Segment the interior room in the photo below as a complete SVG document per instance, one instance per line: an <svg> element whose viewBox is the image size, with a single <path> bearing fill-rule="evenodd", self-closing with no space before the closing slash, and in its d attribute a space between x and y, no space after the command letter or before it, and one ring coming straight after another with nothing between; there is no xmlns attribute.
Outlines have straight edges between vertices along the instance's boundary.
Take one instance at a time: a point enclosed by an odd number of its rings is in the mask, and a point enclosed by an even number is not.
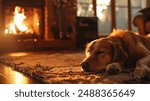
<svg viewBox="0 0 150 101"><path fill-rule="evenodd" d="M149 33L150 31L150 23L144 21L144 25L140 24L142 26L143 30L137 24L135 19L140 10L150 7L150 0L0 0L0 83L3 84L90 84L88 83L95 84L100 83L104 84L121 83L129 84L134 83L150 83L149 80L138 80L133 77L134 73L134 70L129 70L120 73L116 75L109 75L105 72L99 73L87 73L82 71L83 68L80 63L86 56L85 50L88 43L99 38L107 37L115 30L125 30L130 31L134 33L143 34L142 31Z"/></svg>

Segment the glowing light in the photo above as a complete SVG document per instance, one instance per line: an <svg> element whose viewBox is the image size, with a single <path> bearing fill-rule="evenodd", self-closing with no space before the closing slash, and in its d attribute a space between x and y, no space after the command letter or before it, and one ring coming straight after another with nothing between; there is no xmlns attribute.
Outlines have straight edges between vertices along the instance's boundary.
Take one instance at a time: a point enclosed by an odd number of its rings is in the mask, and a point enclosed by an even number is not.
<svg viewBox="0 0 150 101"><path fill-rule="evenodd" d="M15 82L16 84L20 84L24 82L23 79L24 81L23 76L23 75L19 73L15 73L16 78L15 76Z"/></svg>
<svg viewBox="0 0 150 101"><path fill-rule="evenodd" d="M110 1L111 0L97 0L97 6L98 4L97 9L97 15L101 21L102 21L106 20L104 19L105 17L103 13L104 10L107 9L108 5L109 7Z"/></svg>
<svg viewBox="0 0 150 101"><path fill-rule="evenodd" d="M18 53L10 53L9 56L14 56L12 57L18 56L16 57L23 56L27 56L28 54L24 52L20 52Z"/></svg>
<svg viewBox="0 0 150 101"><path fill-rule="evenodd" d="M17 27L20 31L24 31L23 32L28 30L28 28L24 23L25 18L26 20L26 16L24 14L24 9L18 6L17 7L16 5L15 10L14 22Z"/></svg>
<svg viewBox="0 0 150 101"><path fill-rule="evenodd" d="M34 42L37 42L37 39L34 39Z"/></svg>
<svg viewBox="0 0 150 101"><path fill-rule="evenodd" d="M20 38L19 40L18 38L17 42L21 42Z"/></svg>
<svg viewBox="0 0 150 101"><path fill-rule="evenodd" d="M14 33L15 34L16 33L15 24L14 23L10 23L10 28L9 26L10 32L10 33Z"/></svg>
<svg viewBox="0 0 150 101"><path fill-rule="evenodd" d="M38 26L41 24L37 23L37 27Z"/></svg>
<svg viewBox="0 0 150 101"><path fill-rule="evenodd" d="M5 29L5 33L8 34L9 33L9 29Z"/></svg>
<svg viewBox="0 0 150 101"><path fill-rule="evenodd" d="M18 6L16 6L15 9L14 15L15 13L14 17L13 22L12 21L9 25L9 28L5 29L5 33L8 34L17 34L17 31L22 32L28 32L29 29L28 28L25 24L24 22L25 22L26 17L24 13L24 9Z"/></svg>

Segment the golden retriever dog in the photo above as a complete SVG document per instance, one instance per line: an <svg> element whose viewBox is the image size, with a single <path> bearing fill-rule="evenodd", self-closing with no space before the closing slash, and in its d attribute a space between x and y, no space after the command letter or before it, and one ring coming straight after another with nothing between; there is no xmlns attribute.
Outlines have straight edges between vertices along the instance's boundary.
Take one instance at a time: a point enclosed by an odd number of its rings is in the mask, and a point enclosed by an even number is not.
<svg viewBox="0 0 150 101"><path fill-rule="evenodd" d="M146 36L138 35L132 32L125 30L115 30L107 37L100 38L93 41L88 44L85 51L86 56L84 60L81 62L82 68L83 71L88 72L98 72L104 70L108 72L110 74L116 74L128 68L133 68L134 72L134 75L135 79L143 79L141 78L146 77L150 78L150 37Z"/></svg>

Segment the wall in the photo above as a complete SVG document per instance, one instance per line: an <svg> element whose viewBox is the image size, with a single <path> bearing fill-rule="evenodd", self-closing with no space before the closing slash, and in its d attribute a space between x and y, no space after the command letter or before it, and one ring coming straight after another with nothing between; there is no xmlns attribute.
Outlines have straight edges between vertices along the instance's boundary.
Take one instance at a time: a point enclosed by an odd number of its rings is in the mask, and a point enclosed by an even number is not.
<svg viewBox="0 0 150 101"><path fill-rule="evenodd" d="M4 27L3 24L3 17L2 13L3 9L2 0L0 0L0 36L3 32Z"/></svg>
<svg viewBox="0 0 150 101"><path fill-rule="evenodd" d="M75 30L76 14L76 0L68 0L65 4L65 6L61 7L56 0L45 0L45 19L46 17L45 24L45 39L48 40L53 40L54 38L54 36L51 30L52 26L56 25L59 29L60 31L64 31L65 34L68 34L68 30L67 32L68 26L71 26L73 30L73 33L69 33L71 38L71 39L75 40Z"/></svg>

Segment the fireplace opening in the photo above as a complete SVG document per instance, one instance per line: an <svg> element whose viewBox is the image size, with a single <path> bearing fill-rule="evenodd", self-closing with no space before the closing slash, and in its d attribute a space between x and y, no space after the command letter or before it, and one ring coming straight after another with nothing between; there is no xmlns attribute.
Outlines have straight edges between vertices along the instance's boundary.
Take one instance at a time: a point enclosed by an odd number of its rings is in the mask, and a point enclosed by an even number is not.
<svg viewBox="0 0 150 101"><path fill-rule="evenodd" d="M3 11L4 17L4 26L5 26L4 30L4 34L9 35L20 36L25 38L25 36L27 36L26 39L27 38L32 36L42 38L44 37L44 0L40 0L40 2L36 3L32 1L28 0L15 0L13 1L9 0L5 0L4 3L4 8L3 6L4 12Z"/></svg>
<svg viewBox="0 0 150 101"><path fill-rule="evenodd" d="M41 14L41 10L37 8L25 7L15 6L13 7L6 7L5 12L5 34L13 34L17 35L28 34L32 34L39 35L40 33L40 24Z"/></svg>

